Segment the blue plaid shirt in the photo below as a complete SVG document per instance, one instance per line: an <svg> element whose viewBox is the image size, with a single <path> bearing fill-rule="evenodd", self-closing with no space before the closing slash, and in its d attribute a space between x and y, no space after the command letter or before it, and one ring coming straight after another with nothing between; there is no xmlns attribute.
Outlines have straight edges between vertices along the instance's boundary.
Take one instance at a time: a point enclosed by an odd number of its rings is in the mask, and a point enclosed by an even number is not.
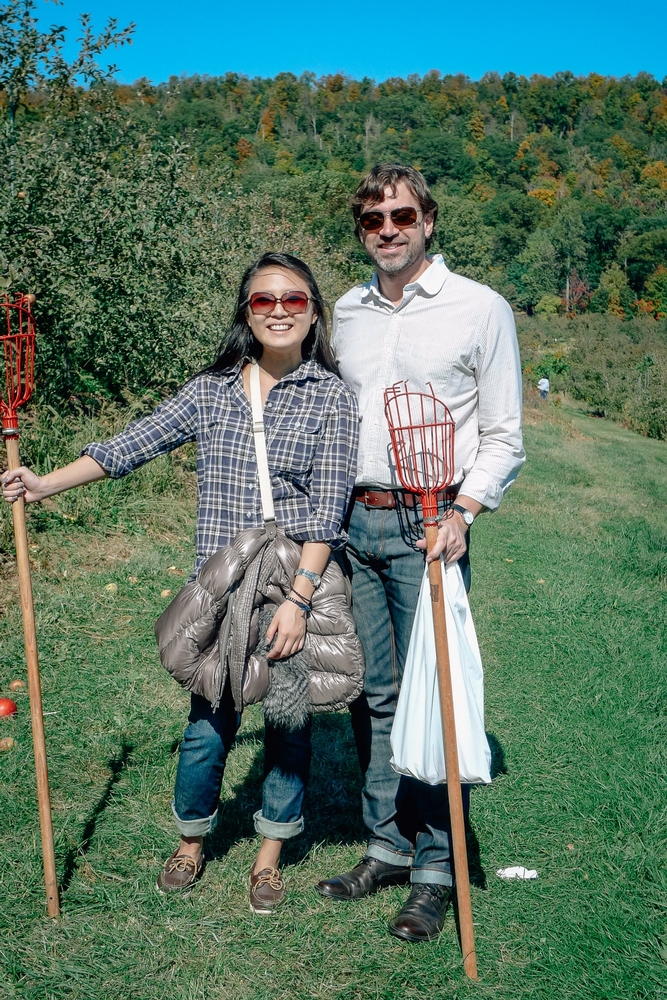
<svg viewBox="0 0 667 1000"><path fill-rule="evenodd" d="M89 443L81 453L95 459L111 478L120 478L154 458L190 441L197 440L198 515L196 533L196 571L207 557L230 542L240 530L263 525L250 402L244 392L240 364L224 374L202 374L189 381L176 396L161 403L152 414L130 424L124 431L104 443ZM347 537L341 528L355 480L359 421L356 397L345 383L313 361L307 361L279 381L270 391L263 411L277 525L295 541L324 541L334 549L344 546Z"/></svg>

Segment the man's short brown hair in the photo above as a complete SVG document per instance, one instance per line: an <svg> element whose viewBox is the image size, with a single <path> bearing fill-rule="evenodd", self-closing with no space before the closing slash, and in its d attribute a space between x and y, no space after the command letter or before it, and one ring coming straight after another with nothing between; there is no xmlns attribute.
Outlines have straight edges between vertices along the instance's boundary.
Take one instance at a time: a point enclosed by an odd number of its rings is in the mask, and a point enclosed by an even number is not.
<svg viewBox="0 0 667 1000"><path fill-rule="evenodd" d="M384 200L386 187L389 187L395 196L398 183L404 182L420 204L421 211L425 214L432 213L434 218L434 224L437 219L438 207L422 174L416 168L390 163L383 163L375 166L363 179L350 201L352 211L359 235L358 223L364 204L378 204ZM426 242L427 249L433 237L433 235Z"/></svg>

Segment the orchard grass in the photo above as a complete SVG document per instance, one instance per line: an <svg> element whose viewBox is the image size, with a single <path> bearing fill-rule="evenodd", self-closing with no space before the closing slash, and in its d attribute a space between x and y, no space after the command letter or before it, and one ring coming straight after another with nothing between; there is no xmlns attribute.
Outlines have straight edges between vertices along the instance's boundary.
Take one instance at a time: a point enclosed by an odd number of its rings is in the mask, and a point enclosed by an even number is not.
<svg viewBox="0 0 667 1000"><path fill-rule="evenodd" d="M221 818L204 879L187 898L160 897L154 888L158 870L177 842L169 807L188 699L159 666L152 623L190 572L193 502L188 470L159 496L153 478L96 486L87 501L63 499L29 515L58 871L62 890L62 918L52 923L45 912L27 693L18 692L18 716L0 721L0 735L13 735L19 746L0 755L0 997L4 1000L210 1000L421 1000L475 996L506 1000L656 1000L667 997L667 706L665 664L667 445L551 403L527 409L526 445L530 459L499 513L473 527L473 605L487 676L487 727L494 739L497 776L491 786L473 791L470 847L480 984L465 980L452 913L438 942L412 947L389 936L386 925L408 893L397 888L347 906L318 896L313 883L352 866L363 852L359 775L347 713L315 718L315 765L306 809L307 833L285 847L286 905L272 918L257 918L248 911L248 875L257 845L251 817L261 798L262 709L247 710L225 777ZM0 694L7 695L9 681L24 674L20 619L11 567L5 559L0 627ZM537 882L503 882L495 869L517 863L539 870ZM102 498L95 518L90 511L94 495Z"/></svg>

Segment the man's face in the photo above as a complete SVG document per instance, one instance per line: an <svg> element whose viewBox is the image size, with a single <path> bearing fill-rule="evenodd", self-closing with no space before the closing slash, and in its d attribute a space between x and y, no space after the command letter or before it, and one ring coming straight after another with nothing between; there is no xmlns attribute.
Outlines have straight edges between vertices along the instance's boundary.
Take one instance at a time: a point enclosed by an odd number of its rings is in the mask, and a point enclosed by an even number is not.
<svg viewBox="0 0 667 1000"><path fill-rule="evenodd" d="M413 207L417 212L417 222L409 228L399 229L395 226L388 214L385 215L384 224L379 232L367 233L359 229L364 248L379 269L389 275L396 275L423 259L425 255L425 241L432 234L434 223L432 213L423 214L417 199L405 182L401 181L396 186L395 195L389 186L385 188L383 201L375 204L365 203L362 209L362 214L370 210L386 213L398 208Z"/></svg>

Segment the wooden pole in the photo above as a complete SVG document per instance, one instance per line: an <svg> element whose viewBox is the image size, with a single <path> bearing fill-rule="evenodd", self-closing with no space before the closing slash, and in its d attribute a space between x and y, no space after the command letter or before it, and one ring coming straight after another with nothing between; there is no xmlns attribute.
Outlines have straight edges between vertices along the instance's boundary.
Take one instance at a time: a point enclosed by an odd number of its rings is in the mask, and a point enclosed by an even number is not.
<svg viewBox="0 0 667 1000"><path fill-rule="evenodd" d="M451 826L456 889L464 969L469 978L478 980L468 867L465 829L458 758L444 598L442 568L440 558L429 563L429 578L432 604L442 720ZM438 526L425 524L427 551L431 550L437 541Z"/></svg>
<svg viewBox="0 0 667 1000"><path fill-rule="evenodd" d="M38 657L25 514L25 505L22 497L12 503L12 510L22 612L34 751L45 885L47 900L47 912L50 917L57 917L60 913L55 861L51 810ZM5 436L8 465L9 469L18 468L21 463L17 437Z"/></svg>

